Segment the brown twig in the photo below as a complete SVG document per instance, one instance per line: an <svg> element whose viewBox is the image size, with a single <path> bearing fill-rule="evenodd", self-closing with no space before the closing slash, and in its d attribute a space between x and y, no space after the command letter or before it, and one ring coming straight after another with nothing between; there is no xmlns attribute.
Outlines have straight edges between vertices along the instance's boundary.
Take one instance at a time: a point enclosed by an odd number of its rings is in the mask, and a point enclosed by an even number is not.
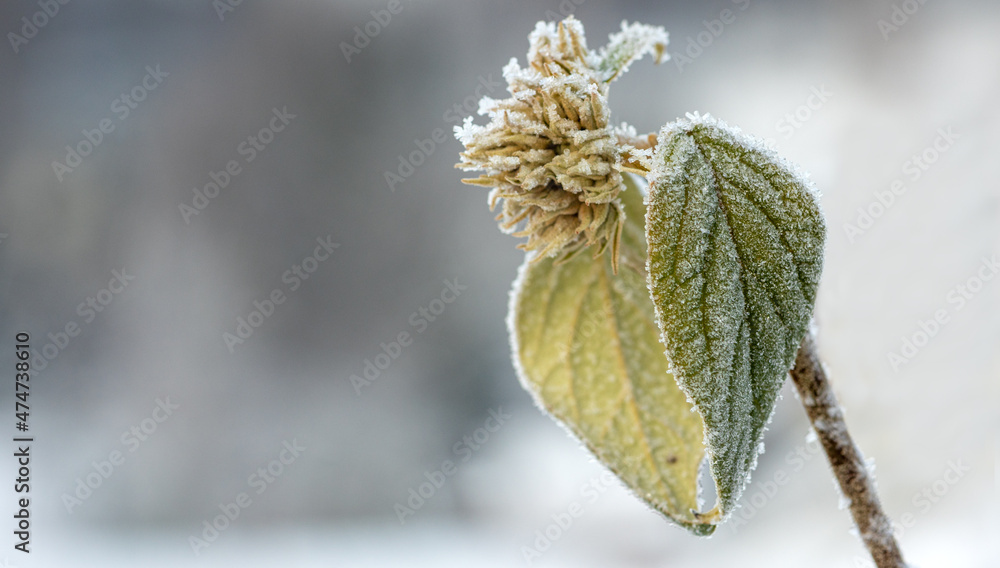
<svg viewBox="0 0 1000 568"><path fill-rule="evenodd" d="M813 428L821 442L843 494L850 502L850 511L864 543L878 568L907 568L894 536L890 520L883 511L872 479L869 474L860 451L854 443L847 429L842 410L837 401L817 353L812 333L808 333L800 346L791 375Z"/></svg>

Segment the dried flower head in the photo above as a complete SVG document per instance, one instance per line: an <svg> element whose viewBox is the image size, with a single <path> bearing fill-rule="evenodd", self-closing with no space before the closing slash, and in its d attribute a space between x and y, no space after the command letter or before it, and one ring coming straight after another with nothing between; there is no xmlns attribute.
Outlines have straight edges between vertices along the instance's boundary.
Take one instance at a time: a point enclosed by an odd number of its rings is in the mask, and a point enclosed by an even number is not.
<svg viewBox="0 0 1000 568"><path fill-rule="evenodd" d="M483 172L478 178L464 179L465 183L492 188L489 198L491 210L502 199L502 210L497 218L503 231L529 239L519 247L537 253L536 258L559 255L564 259L592 245L599 245L595 257L610 247L615 268L624 213L618 195L623 189L622 170L642 169L653 141L633 141L634 131L624 125L619 128L610 127L607 99L609 83L627 70L629 64L647 53L654 53L658 63L666 57L667 34L662 28L622 22L622 31L611 35L608 45L596 52L587 48L583 26L572 15L558 24L539 22L529 37L528 68L522 69L513 58L502 71L512 97L500 100L483 97L478 114L489 114L490 122L484 126L474 124L471 116L454 132L465 147L458 169ZM513 232L523 220L523 229Z"/></svg>

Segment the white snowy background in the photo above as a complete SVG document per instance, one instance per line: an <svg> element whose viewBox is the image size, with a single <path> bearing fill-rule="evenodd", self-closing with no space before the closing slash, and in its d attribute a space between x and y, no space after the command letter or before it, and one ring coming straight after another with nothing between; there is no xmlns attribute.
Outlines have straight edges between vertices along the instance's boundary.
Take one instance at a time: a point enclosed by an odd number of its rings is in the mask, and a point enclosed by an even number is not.
<svg viewBox="0 0 1000 568"><path fill-rule="evenodd" d="M477 85L502 97L500 69L513 55L523 61L533 23L572 8L596 48L625 19L666 26L675 58L656 68L645 59L611 87L613 117L648 132L689 111L708 112L767 140L810 173L822 193L829 224L826 266L816 312L820 346L858 444L874 460L884 507L895 520L908 519L899 540L914 567L983 568L997 566L1000 494L1000 278L975 282L984 260L1000 255L1000 6L991 1L901 2L891 31L894 2L745 1L663 2L401 0L400 8L348 62L342 50L388 1L244 1L220 18L212 2L98 0L66 4L19 50L0 45L0 360L12 378L14 333L29 330L38 350L71 321L83 328L32 383L32 554L13 551L14 458L0 459L0 562L19 567L300 566L525 566L523 551L576 501L584 510L531 565L552 567L869 566L822 455L811 452L805 415L787 384L741 512L710 539L695 538L652 513L616 483L592 500L604 470L573 440L532 406L513 375L504 324L508 288L522 257L496 228L482 190L461 184L451 127L475 107ZM511 415L403 525L393 510L445 460L462 461L454 445L480 428L498 406ZM222 337L277 287L289 298L231 355ZM188 225L177 209L233 158L244 168ZM415 339L359 397L348 380L404 330ZM61 182L51 166L105 117L117 127ZM242 491L254 502L196 557L188 541ZM241 142L267 125L275 106L297 115L250 164L237 152ZM328 235L341 246L294 292L280 278ZM88 324L76 309L123 267L136 279ZM169 75L122 121L111 104L157 64ZM306 448L259 496L247 480L294 439ZM65 498L116 449L126 457L88 498L68 511ZM410 317L456 279L468 288L420 333ZM384 178L438 129L449 133L393 191ZM180 405L131 453L121 434L151 417L157 400ZM17 33L41 7L32 0L0 6L0 31ZM0 388L1 430L13 436L13 387ZM889 356L916 334L922 346L906 364L891 365ZM917 332L942 309L948 319L925 344ZM898 178L908 189L887 207L873 206ZM858 236L844 227L858 224L859 208L878 212ZM934 157L914 180L913 155ZM729 9L736 19L720 28L711 22ZM956 136L930 153L940 130Z"/></svg>

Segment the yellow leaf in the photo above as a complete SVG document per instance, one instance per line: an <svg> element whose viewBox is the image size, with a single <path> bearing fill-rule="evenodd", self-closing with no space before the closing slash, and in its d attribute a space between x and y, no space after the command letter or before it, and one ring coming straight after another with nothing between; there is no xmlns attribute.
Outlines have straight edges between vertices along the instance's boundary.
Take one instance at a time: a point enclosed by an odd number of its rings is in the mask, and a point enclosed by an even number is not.
<svg viewBox="0 0 1000 568"><path fill-rule="evenodd" d="M586 252L560 264L549 258L523 264L512 295L510 322L515 362L523 385L543 408L568 428L635 493L664 515L699 535L711 534L719 517L715 511L699 516L698 473L704 454L702 421L668 371L670 364L664 353L644 272L645 247L642 196L637 181L628 175L626 191L622 193L627 219L622 241L622 267L615 276L607 254L594 259Z"/></svg>

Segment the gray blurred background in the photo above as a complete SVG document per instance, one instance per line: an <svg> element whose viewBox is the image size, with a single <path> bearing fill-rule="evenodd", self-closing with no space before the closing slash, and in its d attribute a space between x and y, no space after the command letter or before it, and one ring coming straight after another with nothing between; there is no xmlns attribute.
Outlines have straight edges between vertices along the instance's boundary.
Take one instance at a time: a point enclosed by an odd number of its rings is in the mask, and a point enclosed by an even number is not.
<svg viewBox="0 0 1000 568"><path fill-rule="evenodd" d="M387 1L76 1L43 18L38 1L4 2L0 14L0 218L0 306L5 376L12 379L14 334L25 330L46 366L31 381L32 554L13 551L14 458L2 459L4 556L9 566L526 566L525 549L576 501L585 511L530 566L868 566L825 462L807 441L808 421L787 385L742 510L710 540L692 537L651 512L616 483L592 501L586 487L604 471L577 443L531 405L512 373L505 323L508 289L523 255L496 228L482 189L461 185L451 127L476 109L477 94L505 95L500 69L513 55L523 62L533 23L575 12L597 48L623 19L666 26L674 59L656 67L643 60L611 88L612 117L648 132L689 111L709 112L767 140L810 173L821 191L831 233L816 315L820 346L861 448L874 459L885 508L902 526L901 544L915 566L997 566L1000 445L1000 277L974 283L984 258L999 254L1000 6L989 1L927 2L874 2L761 1L659 2L402 0L392 15ZM277 288L287 299L230 351L224 338ZM401 523L397 511L446 459L459 469ZM948 319L905 365L888 357L942 309ZM340 245L295 290L285 273L314 253L319 237ZM232 160L240 172L195 215L180 211ZM206 547L191 543L243 491L252 500ZM111 130L70 172L52 169L101 125ZM351 384L384 349L398 356L367 386ZM13 380L0 393L4 430L15 436ZM481 427L498 408L512 416L483 442ZM887 207L873 206L898 178L908 189ZM419 162L401 183L387 183L386 172L400 173L400 160ZM135 278L118 294L102 292L121 271ZM453 303L432 302L454 281L465 288ZM913 160L938 141L933 162L915 171ZM710 29L726 8L736 19L712 36ZM859 207L878 213L858 233ZM250 136L267 140L248 163ZM413 342L397 351L391 344L403 331ZM445 307L431 322L418 311ZM275 108L295 117L272 122ZM271 466L270 482L256 473Z"/></svg>

